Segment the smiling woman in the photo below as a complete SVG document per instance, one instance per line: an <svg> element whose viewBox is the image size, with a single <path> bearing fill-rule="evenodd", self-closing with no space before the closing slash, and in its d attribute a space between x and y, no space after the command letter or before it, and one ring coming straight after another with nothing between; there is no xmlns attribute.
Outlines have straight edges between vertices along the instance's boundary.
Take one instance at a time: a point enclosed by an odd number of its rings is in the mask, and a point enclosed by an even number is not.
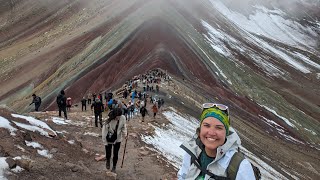
<svg viewBox="0 0 320 180"><path fill-rule="evenodd" d="M241 160L238 167L234 166L234 157L241 143L240 139L234 129L230 127L229 120L229 114L228 107L224 105L213 104L207 107L208 103L203 105L203 110L200 117L200 126L197 130L196 136L187 142L183 143L180 147L186 151L181 168L178 173L178 179L208 179L212 178L216 180L221 179L256 179L253 169L249 161L246 159Z"/></svg>

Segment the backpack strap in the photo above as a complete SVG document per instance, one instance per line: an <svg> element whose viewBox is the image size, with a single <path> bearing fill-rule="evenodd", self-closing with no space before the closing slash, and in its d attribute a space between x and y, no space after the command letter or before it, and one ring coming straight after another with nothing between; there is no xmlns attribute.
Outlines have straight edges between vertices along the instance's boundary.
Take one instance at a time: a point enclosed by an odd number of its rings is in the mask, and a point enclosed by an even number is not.
<svg viewBox="0 0 320 180"><path fill-rule="evenodd" d="M208 175L212 178L216 180L228 180L230 179L226 177L218 176L208 171L206 168L202 167L201 166L198 159L189 149L182 145L180 147L188 153L191 157L191 165L193 164L199 169L203 172Z"/></svg>
<svg viewBox="0 0 320 180"><path fill-rule="evenodd" d="M228 177L232 180L236 179L237 173L239 169L240 164L245 158L243 154L244 153L236 152L232 157L228 167L227 170L227 177Z"/></svg>

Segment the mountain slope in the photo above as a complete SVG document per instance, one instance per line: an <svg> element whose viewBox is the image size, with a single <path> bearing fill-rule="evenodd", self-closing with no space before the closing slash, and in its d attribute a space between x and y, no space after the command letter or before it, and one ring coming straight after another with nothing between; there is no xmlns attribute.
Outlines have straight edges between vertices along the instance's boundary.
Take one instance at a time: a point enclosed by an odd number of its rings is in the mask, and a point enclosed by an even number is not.
<svg viewBox="0 0 320 180"><path fill-rule="evenodd" d="M232 1L208 0L193 1L189 0L133 0L128 2L124 0L90 1L81 0L55 1L51 0L45 1L33 0L8 2L1 0L0 49L0 102L20 112L27 112L31 110L29 105L33 92L41 96L43 101L42 110L56 110L55 98L61 89L66 89L66 93L71 96L76 102L90 92L99 92L113 90L119 87L130 78L154 68L160 68L167 72L191 92L196 93L199 97L198 104L208 101L224 103L231 108L232 118L245 124L239 130L247 145L257 154L263 150L258 147L262 140L254 139L254 133L259 133L271 142L276 137L280 139L277 143L286 143L319 154L320 144L320 124L319 120L320 110L320 72L319 43L320 27L319 0L282 2L274 0L266 1L244 1L240 3ZM279 155L272 155L271 149L268 153L275 160L287 151L283 149ZM284 164L289 166L290 162L284 160ZM246 131L252 127L251 133ZM283 157L291 157L288 153Z"/></svg>

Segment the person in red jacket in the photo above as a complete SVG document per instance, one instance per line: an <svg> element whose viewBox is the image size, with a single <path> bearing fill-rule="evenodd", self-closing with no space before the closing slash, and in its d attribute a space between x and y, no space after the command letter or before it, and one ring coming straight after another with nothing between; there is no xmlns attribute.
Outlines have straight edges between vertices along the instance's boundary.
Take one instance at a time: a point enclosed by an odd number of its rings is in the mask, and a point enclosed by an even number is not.
<svg viewBox="0 0 320 180"><path fill-rule="evenodd" d="M70 109L72 105L72 101L71 97L68 97L67 100L67 106L66 106L68 111L70 111Z"/></svg>
<svg viewBox="0 0 320 180"><path fill-rule="evenodd" d="M158 111L158 108L155 102L152 108L152 110L154 114L154 119Z"/></svg>

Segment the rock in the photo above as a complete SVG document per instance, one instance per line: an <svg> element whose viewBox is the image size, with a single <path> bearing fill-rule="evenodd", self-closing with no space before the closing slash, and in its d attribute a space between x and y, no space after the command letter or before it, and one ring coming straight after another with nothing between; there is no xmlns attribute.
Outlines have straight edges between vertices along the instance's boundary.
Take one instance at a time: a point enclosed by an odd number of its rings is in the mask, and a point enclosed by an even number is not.
<svg viewBox="0 0 320 180"><path fill-rule="evenodd" d="M46 129L44 129L48 134L50 137L54 137L58 135L54 132L50 130Z"/></svg>
<svg viewBox="0 0 320 180"><path fill-rule="evenodd" d="M1 146L0 147L0 157L5 157L9 156L8 152L6 152L4 148Z"/></svg>
<svg viewBox="0 0 320 180"><path fill-rule="evenodd" d="M72 168L76 166L75 164L68 162L64 164L67 166L67 167L72 169Z"/></svg>
<svg viewBox="0 0 320 180"><path fill-rule="evenodd" d="M74 166L71 170L73 172L83 171L81 170L83 169L79 166L78 165Z"/></svg>
<svg viewBox="0 0 320 180"><path fill-rule="evenodd" d="M65 137L63 133L57 133L57 137L55 138L60 139L66 138Z"/></svg>
<svg viewBox="0 0 320 180"><path fill-rule="evenodd" d="M58 151L58 149L56 148L52 148L50 151L50 153L57 153Z"/></svg>
<svg viewBox="0 0 320 180"><path fill-rule="evenodd" d="M72 172L77 172L82 170L82 167L78 165L68 162L65 164L68 168L70 168Z"/></svg>
<svg viewBox="0 0 320 180"><path fill-rule="evenodd" d="M129 136L136 138L138 137L137 133L129 133Z"/></svg>
<svg viewBox="0 0 320 180"><path fill-rule="evenodd" d="M10 169L12 169L16 167L16 165L17 165L15 160L11 158L6 158L6 161Z"/></svg>
<svg viewBox="0 0 320 180"><path fill-rule="evenodd" d="M145 156L149 154L149 152L147 151L140 151L139 153Z"/></svg>
<svg viewBox="0 0 320 180"><path fill-rule="evenodd" d="M106 179L112 179L116 180L117 176L117 174L112 172L108 170L106 171L106 175L108 178Z"/></svg>
<svg viewBox="0 0 320 180"><path fill-rule="evenodd" d="M19 166L28 171L30 171L30 170L32 166L31 165L31 161L26 159L20 159L16 161L16 165Z"/></svg>
<svg viewBox="0 0 320 180"><path fill-rule="evenodd" d="M23 137L25 141L32 141L32 140L31 136L29 132L27 132L23 134Z"/></svg>
<svg viewBox="0 0 320 180"><path fill-rule="evenodd" d="M82 151L87 154L90 152L88 150L83 148Z"/></svg>
<svg viewBox="0 0 320 180"><path fill-rule="evenodd" d="M149 154L149 152L145 147L141 147L140 149L139 147L139 153L145 156Z"/></svg>
<svg viewBox="0 0 320 180"><path fill-rule="evenodd" d="M91 173L90 169L86 166L85 165L83 161L79 161L79 164L83 170L90 174L91 174Z"/></svg>
<svg viewBox="0 0 320 180"><path fill-rule="evenodd" d="M105 161L106 157L105 159L105 155L102 155L95 157L95 160L98 161Z"/></svg>

